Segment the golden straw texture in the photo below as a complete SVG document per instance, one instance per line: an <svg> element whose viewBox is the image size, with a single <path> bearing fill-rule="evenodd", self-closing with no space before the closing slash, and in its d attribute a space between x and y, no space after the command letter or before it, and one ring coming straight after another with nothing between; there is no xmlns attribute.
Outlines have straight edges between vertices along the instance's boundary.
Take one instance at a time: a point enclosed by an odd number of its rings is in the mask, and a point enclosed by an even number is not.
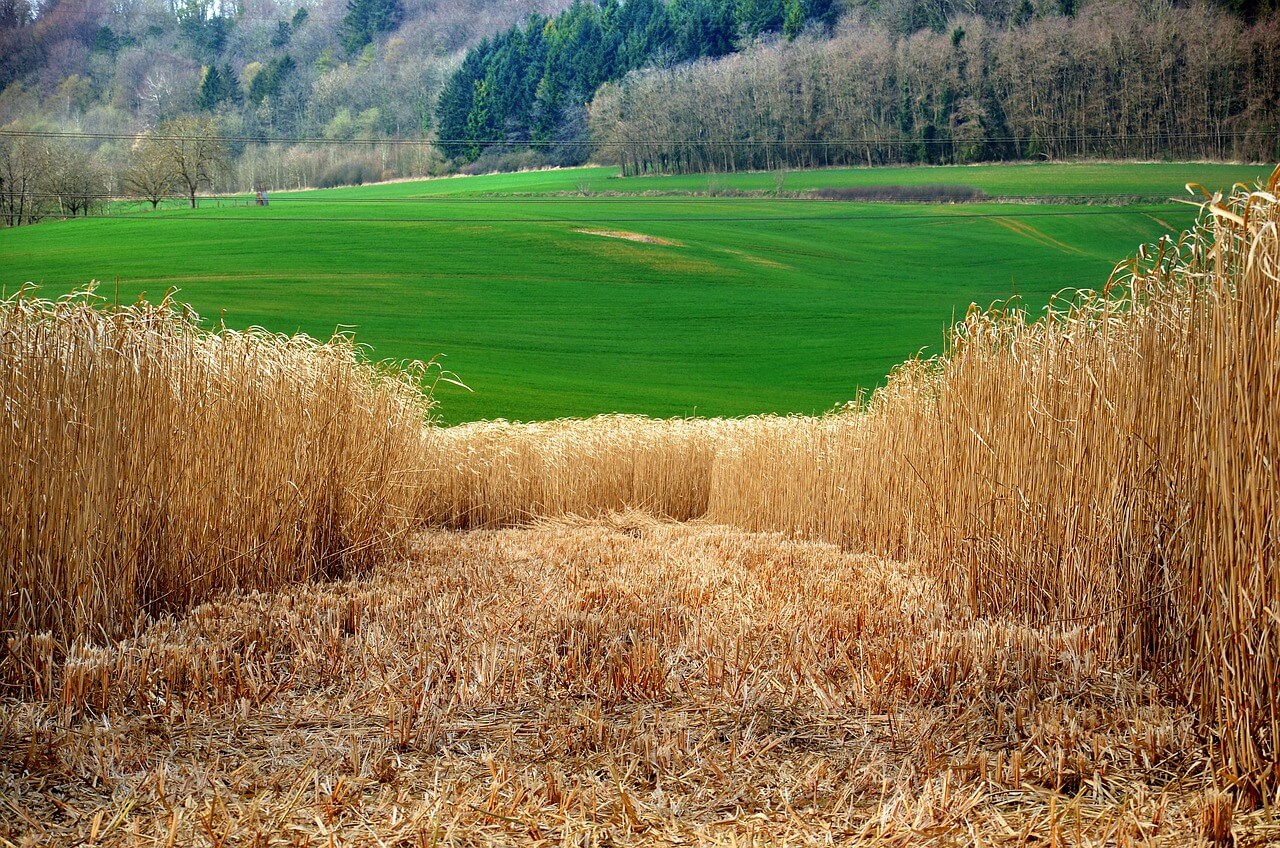
<svg viewBox="0 0 1280 848"><path fill-rule="evenodd" d="M0 303L0 544L0 632L50 631L63 636L114 637L130 629L136 615L181 608L223 587L270 587L309 576L337 576L385 556L416 510L417 471L429 402L415 384L418 369L387 372L361 362L352 343L339 338L327 343L260 332L201 331L194 316L163 304L104 308L87 294L54 302L19 295Z"/></svg>
<svg viewBox="0 0 1280 848"><path fill-rule="evenodd" d="M1029 621L1098 623L1107 640L1160 677L1168 690L1197 702L1203 719L1220 735L1220 780L1257 800L1280 781L1280 570L1276 564L1280 486L1275 467L1280 460L1280 210L1275 195L1279 169L1267 187L1209 199L1199 227L1176 241L1165 240L1118 269L1104 289L1055 304L1037 321L1015 307L970 312L956 328L945 356L903 364L870 400L824 418L760 418L735 421L655 421L623 417L529 425L479 424L446 431L427 491L424 518L462 528L495 525L540 515L597 514L626 507L837 542L849 549L917 561L977 613L1021 616Z"/></svg>

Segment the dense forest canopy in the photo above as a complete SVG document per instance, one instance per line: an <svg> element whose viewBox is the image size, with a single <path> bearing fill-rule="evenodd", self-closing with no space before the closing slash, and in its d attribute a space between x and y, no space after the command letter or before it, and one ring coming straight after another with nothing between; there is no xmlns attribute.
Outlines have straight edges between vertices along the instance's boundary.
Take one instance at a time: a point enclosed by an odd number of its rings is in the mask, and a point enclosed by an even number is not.
<svg viewBox="0 0 1280 848"><path fill-rule="evenodd" d="M625 172L726 170L904 163L948 163L1070 157L1276 160L1280 155L1280 15L1250 25L1202 6L1145 8L1124 4L1095 4L1072 16L1045 16L1011 27L977 17L953 18L941 33L928 28L904 37L866 21L849 25L833 39L769 45L722 60L637 72L598 91L589 120L598 160L619 163Z"/></svg>
<svg viewBox="0 0 1280 848"><path fill-rule="evenodd" d="M792 38L808 25L829 33L840 9L833 0L631 0L604 0L600 3L578 2L553 20L533 15L526 24L484 42L470 51L444 88L437 111L442 148L448 156L475 158L485 146L498 142L554 142L553 150L569 145L569 160L581 158L578 148L586 139L584 106L601 84L650 65L671 66L702 58L718 58L764 34L785 29Z"/></svg>
<svg viewBox="0 0 1280 848"><path fill-rule="evenodd" d="M1275 0L1230 0L1218 5L1062 0L854 0L842 7L829 0L609 0L580 2L554 19L537 18L473 47L445 85L437 111L442 150L451 157L500 164L514 148L529 147L554 165L582 161L586 150L631 172L739 169L898 162L963 162L1049 156L1138 156L1275 157L1280 46Z"/></svg>

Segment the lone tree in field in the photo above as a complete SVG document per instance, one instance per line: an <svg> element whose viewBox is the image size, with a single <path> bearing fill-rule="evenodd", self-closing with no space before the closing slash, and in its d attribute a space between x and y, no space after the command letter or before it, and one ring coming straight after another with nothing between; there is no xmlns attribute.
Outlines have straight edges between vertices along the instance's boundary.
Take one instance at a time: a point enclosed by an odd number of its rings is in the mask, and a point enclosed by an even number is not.
<svg viewBox="0 0 1280 848"><path fill-rule="evenodd" d="M201 186L212 186L215 174L226 165L228 154L227 145L218 132L214 120L209 117L180 117L164 121L157 128L152 139L158 146L161 157L172 173L176 184L184 188L189 198L191 209L197 206L196 193Z"/></svg>
<svg viewBox="0 0 1280 848"><path fill-rule="evenodd" d="M130 153L130 164L122 174L123 187L129 194L150 201L154 210L162 200L174 192L176 184L176 175L169 157L165 155L164 145L156 138L154 132L148 131L137 137Z"/></svg>

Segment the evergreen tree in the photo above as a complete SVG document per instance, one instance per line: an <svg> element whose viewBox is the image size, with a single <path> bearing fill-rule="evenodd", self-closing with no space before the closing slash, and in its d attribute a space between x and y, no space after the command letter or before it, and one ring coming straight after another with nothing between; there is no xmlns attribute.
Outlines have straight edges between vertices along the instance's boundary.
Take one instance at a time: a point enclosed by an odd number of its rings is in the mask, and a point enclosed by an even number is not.
<svg viewBox="0 0 1280 848"><path fill-rule="evenodd" d="M764 33L778 31L782 26L785 12L783 0L738 0L735 11L735 20L739 34L744 40L749 42Z"/></svg>
<svg viewBox="0 0 1280 848"><path fill-rule="evenodd" d="M475 158L486 141L527 141L542 149L547 141L576 137L583 120L583 105L602 83L619 80L629 72L649 65L721 57L733 51L736 42L782 31L791 39L813 23L830 32L840 8L840 0L578 0L553 19L532 15L525 24L486 40L471 50L445 85L436 109L442 151L451 158ZM365 32L370 8L396 0L348 0L352 32ZM560 151L585 149L573 144L559 144Z"/></svg>
<svg viewBox="0 0 1280 848"><path fill-rule="evenodd" d="M496 136L497 122L496 117L492 112L493 100L488 80L480 79L474 83L472 95L472 106L468 113L465 134L466 143L465 150L467 157L471 159L478 157L480 153Z"/></svg>
<svg viewBox="0 0 1280 848"><path fill-rule="evenodd" d="M202 110L213 111L223 102L237 103L241 101L241 89L238 77L230 64L226 62L223 66L211 65L207 67L198 91L197 104Z"/></svg>
<svg viewBox="0 0 1280 848"><path fill-rule="evenodd" d="M235 19L212 13L212 6L202 0L181 0L177 7L176 14L179 26L179 33L186 39L199 55L212 60L220 56L226 47L228 39L235 24Z"/></svg>
<svg viewBox="0 0 1280 848"><path fill-rule="evenodd" d="M820 24L827 35L831 35L841 12L841 4L836 0L801 0L804 11L805 20Z"/></svg>
<svg viewBox="0 0 1280 848"><path fill-rule="evenodd" d="M674 32L675 54L681 61L707 57L716 58L732 53L734 38L733 5L719 0L674 0L669 12Z"/></svg>
<svg viewBox="0 0 1280 848"><path fill-rule="evenodd" d="M270 42L273 47L280 48L286 46L292 35L292 31L289 23L284 21L278 21L275 31L271 37Z"/></svg>
<svg viewBox="0 0 1280 848"><path fill-rule="evenodd" d="M216 65L209 65L201 82L197 98L197 103L200 108L207 111L212 111L224 98L225 83L222 74Z"/></svg>
<svg viewBox="0 0 1280 848"><path fill-rule="evenodd" d="M222 95L219 101L227 101L238 105L242 100L242 90L240 81L234 69L230 63L224 63L222 70Z"/></svg>
<svg viewBox="0 0 1280 848"><path fill-rule="evenodd" d="M805 18L802 0L786 0L783 27L783 34L789 40L794 40L803 30Z"/></svg>
<svg viewBox="0 0 1280 848"><path fill-rule="evenodd" d="M121 40L110 27L104 25L99 28L95 34L91 49L94 52L115 55L122 45Z"/></svg>
<svg viewBox="0 0 1280 848"><path fill-rule="evenodd" d="M250 84L248 95L249 102L255 105L260 104L265 98L278 96L284 83L296 68L296 64L292 56L286 54L273 60L256 75Z"/></svg>
<svg viewBox="0 0 1280 848"><path fill-rule="evenodd" d="M377 35L390 31L398 27L403 17L403 9L399 0L348 0L347 13L343 21L343 40L344 46L349 54L357 53Z"/></svg>
<svg viewBox="0 0 1280 848"><path fill-rule="evenodd" d="M437 121L441 149L446 156L456 158L466 156L470 147L466 141L469 116L473 105L475 85L481 77L480 71L483 57L488 47L487 41L468 53L460 67L447 81L441 93L437 107Z"/></svg>

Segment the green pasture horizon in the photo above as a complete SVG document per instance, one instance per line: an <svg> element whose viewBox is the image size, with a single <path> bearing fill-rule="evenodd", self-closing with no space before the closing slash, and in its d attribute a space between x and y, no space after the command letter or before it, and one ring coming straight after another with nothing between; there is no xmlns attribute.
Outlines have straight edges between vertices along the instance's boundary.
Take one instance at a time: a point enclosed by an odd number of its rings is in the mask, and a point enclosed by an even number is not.
<svg viewBox="0 0 1280 848"><path fill-rule="evenodd" d="M1101 287L1116 264L1147 243L1192 225L1196 207L1170 202L1106 205L1132 198L1184 197L1187 181L1222 190L1269 173L1265 166L1157 164L1011 165L622 178L605 167L404 182L319 191L272 192L269 208L206 200L198 210L170 208L0 230L1 285L11 292L29 280L54 297L96 280L107 298L161 297L171 287L207 319L325 338L337 330L353 332L376 359L442 359L473 391L440 386L441 416L450 423L487 418L529 420L619 412L664 416L823 412L881 383L891 367L909 356L938 351L954 315L1015 296L1036 310L1061 290ZM1021 202L957 204L852 203L769 197L678 196L692 191L797 192L826 186L962 184ZM1078 198L1080 202L1033 203L1034 198Z"/></svg>

